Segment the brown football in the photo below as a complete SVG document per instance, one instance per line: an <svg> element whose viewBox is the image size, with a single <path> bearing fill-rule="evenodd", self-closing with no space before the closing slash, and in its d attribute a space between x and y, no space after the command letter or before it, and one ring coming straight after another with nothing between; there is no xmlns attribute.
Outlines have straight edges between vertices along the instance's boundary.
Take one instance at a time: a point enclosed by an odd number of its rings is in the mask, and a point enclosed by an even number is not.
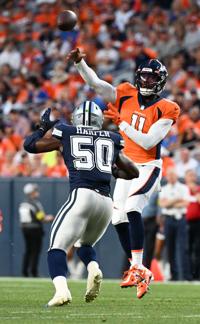
<svg viewBox="0 0 200 324"><path fill-rule="evenodd" d="M72 30L75 26L77 22L77 17L75 13L73 11L69 10L65 10L61 12L60 12L57 18L57 25L60 30L64 31L68 31Z"/></svg>

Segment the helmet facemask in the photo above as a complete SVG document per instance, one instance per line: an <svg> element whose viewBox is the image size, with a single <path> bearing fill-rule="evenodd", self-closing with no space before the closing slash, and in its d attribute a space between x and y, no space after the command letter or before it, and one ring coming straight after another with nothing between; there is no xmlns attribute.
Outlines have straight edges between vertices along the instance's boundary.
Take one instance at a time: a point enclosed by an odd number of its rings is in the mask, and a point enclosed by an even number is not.
<svg viewBox="0 0 200 324"><path fill-rule="evenodd" d="M157 93L157 87L160 80L159 76L154 73L141 72L139 76L138 82L139 88L139 92L144 96L149 96Z"/></svg>

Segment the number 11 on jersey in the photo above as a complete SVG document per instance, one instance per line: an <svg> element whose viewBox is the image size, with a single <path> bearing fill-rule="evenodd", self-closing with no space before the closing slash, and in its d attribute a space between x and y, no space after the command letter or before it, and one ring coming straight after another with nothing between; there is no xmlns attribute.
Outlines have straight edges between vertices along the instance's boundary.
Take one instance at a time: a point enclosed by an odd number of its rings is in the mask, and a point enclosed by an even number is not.
<svg viewBox="0 0 200 324"><path fill-rule="evenodd" d="M132 117L132 119L131 126L137 130L141 131L142 132L146 118L138 115L137 114L133 114Z"/></svg>

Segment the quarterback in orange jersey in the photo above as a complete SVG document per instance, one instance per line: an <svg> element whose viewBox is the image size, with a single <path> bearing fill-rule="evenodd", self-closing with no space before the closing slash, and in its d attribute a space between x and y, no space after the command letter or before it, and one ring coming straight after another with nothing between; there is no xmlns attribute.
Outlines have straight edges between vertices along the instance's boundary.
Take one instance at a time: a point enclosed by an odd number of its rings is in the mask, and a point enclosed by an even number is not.
<svg viewBox="0 0 200 324"><path fill-rule="evenodd" d="M140 298L144 296L148 290L150 282L152 278L152 272L142 265L143 253L144 232L141 214L143 209L148 203L149 199L153 192L160 190L160 185L162 162L160 155L160 149L161 143L178 117L180 112L180 108L176 103L163 98L159 96L163 89L166 83L168 74L166 68L160 61L153 59L146 61L140 65L135 74L135 86L127 82L115 87L108 83L98 78L95 72L88 66L84 60L84 55L78 48L68 54L67 59L74 61L77 68L83 79L103 97L105 101L109 102L108 109L105 113L105 117L110 118L118 127L125 141L125 154L135 162L140 172L139 178L130 180L117 179L114 194L114 206L112 218L112 222L115 226L122 246L128 257L131 264L130 268L125 274L120 287L124 287L137 286L137 297Z"/></svg>

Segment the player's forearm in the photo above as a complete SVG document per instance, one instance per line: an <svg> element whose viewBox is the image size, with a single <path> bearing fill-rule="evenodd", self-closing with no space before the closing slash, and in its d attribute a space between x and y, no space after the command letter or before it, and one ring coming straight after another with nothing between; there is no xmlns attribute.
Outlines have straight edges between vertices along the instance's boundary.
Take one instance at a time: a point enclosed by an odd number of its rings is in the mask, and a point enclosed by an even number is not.
<svg viewBox="0 0 200 324"><path fill-rule="evenodd" d="M25 150L30 153L40 153L37 150L36 144L38 140L39 141L44 135L44 131L40 129L38 129L38 130L31 134L32 135L27 136L24 142L24 146L23 144Z"/></svg>
<svg viewBox="0 0 200 324"><path fill-rule="evenodd" d="M131 140L142 147L147 150L151 149L163 140L169 131L173 122L172 120L162 120L165 122L158 122L154 124L153 125L150 129L148 133L142 133L142 132L135 129L126 122L122 121L120 125L119 126L120 130L124 132Z"/></svg>
<svg viewBox="0 0 200 324"><path fill-rule="evenodd" d="M178 202L175 204L174 205L175 208L183 208L188 206L189 202L190 201L183 200L180 202Z"/></svg>
<svg viewBox="0 0 200 324"><path fill-rule="evenodd" d="M116 90L112 85L105 81L100 79L97 75L86 63L83 59L80 62L75 64L80 74L84 80L90 87L94 88L97 93L102 96L105 101L114 103L116 100L117 95L116 94Z"/></svg>
<svg viewBox="0 0 200 324"><path fill-rule="evenodd" d="M142 132L135 129L127 123L126 122L122 122L119 127L127 136L137 144L147 150L151 149L153 147L160 142L162 138L161 139L155 136L153 136L147 133L147 134L142 133Z"/></svg>
<svg viewBox="0 0 200 324"><path fill-rule="evenodd" d="M170 200L165 198L166 199L160 199L159 202L159 206L162 208L172 208L174 203L174 200Z"/></svg>
<svg viewBox="0 0 200 324"><path fill-rule="evenodd" d="M135 164L134 165L133 161L128 158L128 157L121 153L119 153L119 154L116 161L116 166L113 167L112 172L115 178L122 178L128 180L130 180L134 178L138 178L139 176L139 171Z"/></svg>
<svg viewBox="0 0 200 324"><path fill-rule="evenodd" d="M136 178L134 177L130 174L123 170L118 169L118 170L116 178L119 178L127 180L133 180L131 179Z"/></svg>
<svg viewBox="0 0 200 324"><path fill-rule="evenodd" d="M178 208L177 206L181 207L180 206L180 204L184 202L183 201L182 199L168 199L164 198L160 200L159 203L160 207L165 208Z"/></svg>
<svg viewBox="0 0 200 324"><path fill-rule="evenodd" d="M116 168L114 172L113 170L113 176L116 178L121 178L127 180L131 180L135 178L138 178L139 174L138 170L134 169L124 170Z"/></svg>
<svg viewBox="0 0 200 324"><path fill-rule="evenodd" d="M24 144L24 148L27 152L36 154L37 153L41 153L50 152L55 150L59 150L61 146L61 144L59 140L53 137L49 138L43 138L44 134L45 134L43 130L39 129L30 135L26 138Z"/></svg>

